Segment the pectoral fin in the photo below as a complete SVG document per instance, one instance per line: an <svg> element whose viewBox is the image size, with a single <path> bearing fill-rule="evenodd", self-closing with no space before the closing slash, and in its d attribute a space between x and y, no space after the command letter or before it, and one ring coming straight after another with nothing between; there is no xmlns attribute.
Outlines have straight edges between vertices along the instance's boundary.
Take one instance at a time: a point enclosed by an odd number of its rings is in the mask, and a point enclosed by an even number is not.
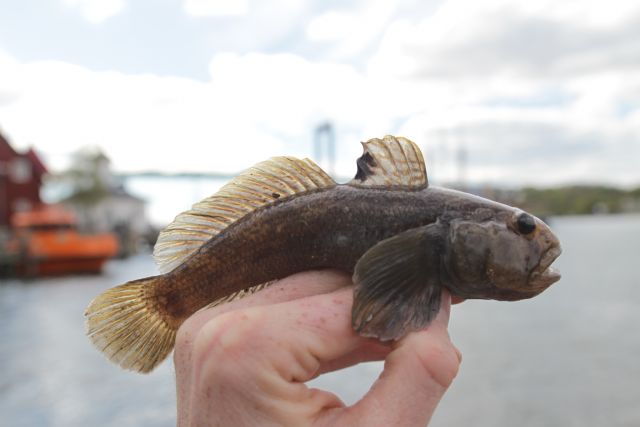
<svg viewBox="0 0 640 427"><path fill-rule="evenodd" d="M440 255L444 232L439 224L432 225L411 229L380 242L368 250L356 264L353 279L355 286L352 314L352 325L359 335L378 338L384 341L399 339L407 333L426 327L436 315L440 307L441 292L440 275Z"/></svg>

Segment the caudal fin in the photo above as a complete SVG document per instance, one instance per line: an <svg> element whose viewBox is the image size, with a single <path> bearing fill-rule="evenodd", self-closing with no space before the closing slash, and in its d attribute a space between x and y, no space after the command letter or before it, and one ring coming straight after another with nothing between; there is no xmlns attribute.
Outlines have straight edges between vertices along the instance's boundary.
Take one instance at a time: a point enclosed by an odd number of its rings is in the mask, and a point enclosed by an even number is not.
<svg viewBox="0 0 640 427"><path fill-rule="evenodd" d="M161 279L161 275L137 280L110 289L101 294L92 301L85 311L87 335L98 349L103 352L108 359L126 369L144 373L149 372L165 359L173 348L176 334L176 327L167 323L149 297L149 292Z"/></svg>

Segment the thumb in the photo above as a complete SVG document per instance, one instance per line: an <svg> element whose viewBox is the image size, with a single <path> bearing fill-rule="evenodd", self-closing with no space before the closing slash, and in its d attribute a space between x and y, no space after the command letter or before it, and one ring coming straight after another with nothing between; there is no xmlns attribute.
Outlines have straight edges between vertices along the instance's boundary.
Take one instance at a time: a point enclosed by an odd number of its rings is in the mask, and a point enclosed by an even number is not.
<svg viewBox="0 0 640 427"><path fill-rule="evenodd" d="M451 300L448 292L444 291L440 310L437 316L427 329L410 334L394 344L394 348L386 358L383 372L367 394L358 403L344 411L342 415L349 419L343 425L387 426L391 425L414 426L425 426L430 419L437 405L457 374L461 358L459 351L451 343L447 329L449 318Z"/></svg>

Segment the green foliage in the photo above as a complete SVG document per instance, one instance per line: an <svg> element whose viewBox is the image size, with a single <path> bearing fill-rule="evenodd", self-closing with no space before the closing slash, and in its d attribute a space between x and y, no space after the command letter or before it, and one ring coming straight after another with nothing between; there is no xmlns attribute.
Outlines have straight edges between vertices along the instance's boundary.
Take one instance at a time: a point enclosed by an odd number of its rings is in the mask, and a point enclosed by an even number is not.
<svg viewBox="0 0 640 427"><path fill-rule="evenodd" d="M562 215L604 213L618 213L628 210L630 206L640 206L640 188L628 191L624 189L601 186L568 186L563 187L543 189L533 188L526 188L522 190L524 202L521 207L540 215Z"/></svg>

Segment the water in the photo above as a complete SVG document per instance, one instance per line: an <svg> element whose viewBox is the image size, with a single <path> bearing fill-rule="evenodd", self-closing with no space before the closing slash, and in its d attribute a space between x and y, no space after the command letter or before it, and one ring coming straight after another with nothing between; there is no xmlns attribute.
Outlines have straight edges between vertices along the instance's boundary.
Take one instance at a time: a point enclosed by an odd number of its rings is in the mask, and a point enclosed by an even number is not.
<svg viewBox="0 0 640 427"><path fill-rule="evenodd" d="M432 420L432 426L640 426L640 366L637 362L640 352L640 269L640 216L555 218L552 224L563 242L564 253L557 263L563 273L563 280L536 299L514 303L470 301L453 308L450 330L453 339L465 358L458 376ZM105 360L84 337L82 312L88 301L99 292L115 284L154 273L156 269L147 254L127 260L109 262L104 275L49 279L27 282L5 279L0 287L0 426L175 426L174 372L170 362L166 362L151 375L144 376L122 371ZM381 363L370 363L321 377L313 382L314 386L330 389L349 403L355 402L367 389L381 370Z"/></svg>

